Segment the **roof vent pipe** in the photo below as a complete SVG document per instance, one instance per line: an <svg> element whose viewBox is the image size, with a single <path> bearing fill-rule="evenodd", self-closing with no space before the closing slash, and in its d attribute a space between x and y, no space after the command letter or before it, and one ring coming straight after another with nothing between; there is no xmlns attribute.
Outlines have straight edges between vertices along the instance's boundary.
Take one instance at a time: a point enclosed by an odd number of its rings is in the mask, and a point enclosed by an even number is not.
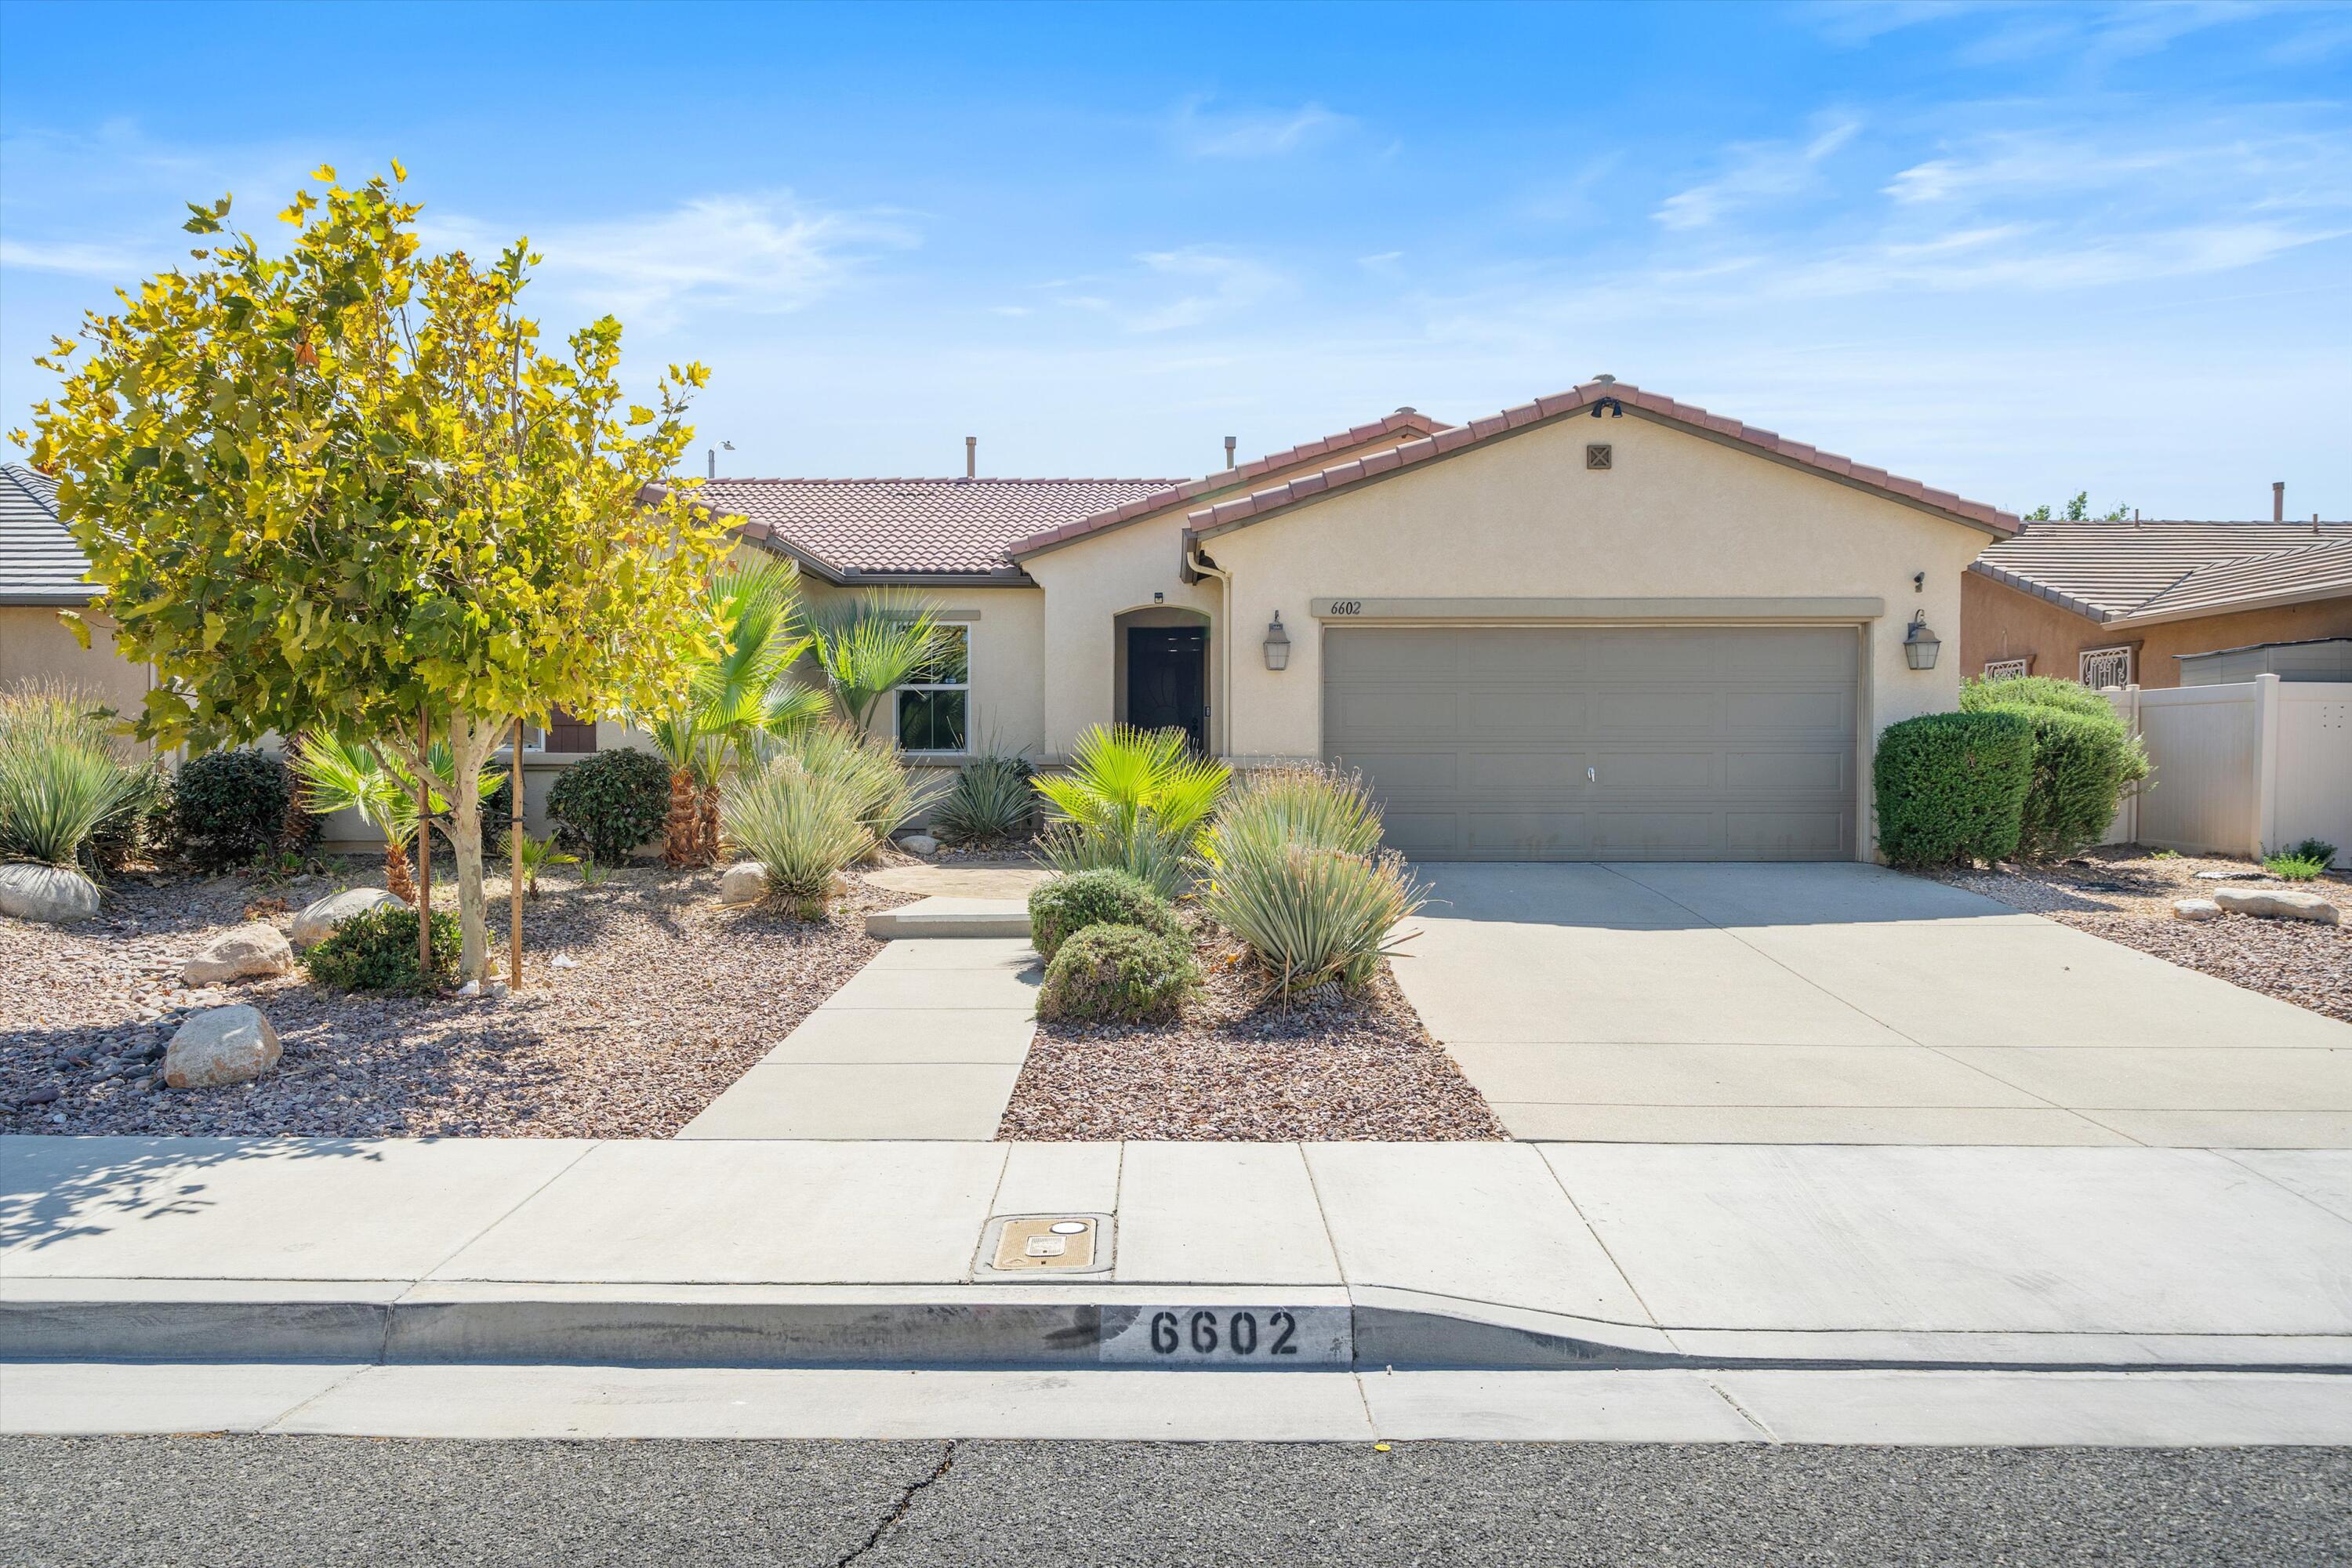
<svg viewBox="0 0 2352 1568"><path fill-rule="evenodd" d="M2284 481L2274 481L2273 485L2273 523L2284 522Z"/></svg>
<svg viewBox="0 0 2352 1568"><path fill-rule="evenodd" d="M1237 437L1229 435L1223 437L1224 459L1224 467L1226 470L1233 470L1236 466Z"/></svg>
<svg viewBox="0 0 2352 1568"><path fill-rule="evenodd" d="M966 451L966 479L976 478L976 453L977 437L968 435L965 438Z"/></svg>

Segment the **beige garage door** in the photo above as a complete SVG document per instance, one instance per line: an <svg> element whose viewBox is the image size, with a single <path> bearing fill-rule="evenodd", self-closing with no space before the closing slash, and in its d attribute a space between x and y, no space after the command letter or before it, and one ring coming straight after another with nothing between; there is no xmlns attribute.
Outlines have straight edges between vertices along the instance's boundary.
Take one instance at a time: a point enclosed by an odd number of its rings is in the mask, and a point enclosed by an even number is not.
<svg viewBox="0 0 2352 1568"><path fill-rule="evenodd" d="M1382 803L1390 844L1412 856L1435 859L1847 859L1853 854L1859 636L1853 628L1332 627L1323 638L1325 757L1366 774Z"/></svg>

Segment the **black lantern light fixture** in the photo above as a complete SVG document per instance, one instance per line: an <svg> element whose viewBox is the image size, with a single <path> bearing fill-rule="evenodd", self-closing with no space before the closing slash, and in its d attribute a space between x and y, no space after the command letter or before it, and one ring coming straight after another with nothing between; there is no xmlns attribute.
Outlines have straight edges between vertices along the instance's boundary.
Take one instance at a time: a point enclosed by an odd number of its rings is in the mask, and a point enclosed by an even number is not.
<svg viewBox="0 0 2352 1568"><path fill-rule="evenodd" d="M1290 639L1276 610L1263 644L1266 668L1271 671L1280 671L1286 668L1290 653Z"/></svg>
<svg viewBox="0 0 2352 1568"><path fill-rule="evenodd" d="M1904 642L1904 648L1909 668L1916 670L1927 670L1935 668L1941 643L1925 621L1924 610L1916 611Z"/></svg>

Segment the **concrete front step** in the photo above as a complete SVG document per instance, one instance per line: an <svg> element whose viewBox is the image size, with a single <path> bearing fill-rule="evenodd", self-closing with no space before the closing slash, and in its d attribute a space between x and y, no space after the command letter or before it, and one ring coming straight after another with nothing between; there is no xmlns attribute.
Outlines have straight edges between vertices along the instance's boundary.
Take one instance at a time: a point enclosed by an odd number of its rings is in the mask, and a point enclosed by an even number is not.
<svg viewBox="0 0 2352 1568"><path fill-rule="evenodd" d="M1031 928L1025 902L1012 899L957 897L932 897L894 909L871 912L866 917L867 934L883 940L953 938L960 939L1014 938L1027 940Z"/></svg>

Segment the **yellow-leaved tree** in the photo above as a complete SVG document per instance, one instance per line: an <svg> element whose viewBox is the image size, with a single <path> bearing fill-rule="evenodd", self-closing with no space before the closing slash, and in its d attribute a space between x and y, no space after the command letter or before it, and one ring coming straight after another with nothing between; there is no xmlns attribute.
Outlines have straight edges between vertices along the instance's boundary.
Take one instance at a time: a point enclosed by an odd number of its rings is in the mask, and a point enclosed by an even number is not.
<svg viewBox="0 0 2352 1568"><path fill-rule="evenodd" d="M621 324L601 318L550 353L517 302L537 258L520 240L486 266L461 252L424 255L399 164L351 189L325 167L278 216L297 232L282 256L225 226L230 200L191 207L190 233L217 237L180 268L123 291L40 361L63 384L35 409L33 459L58 479L60 515L91 558L121 653L159 671L135 727L143 739L202 748L315 731L382 747L437 781L457 868L465 979L488 977L479 773L517 715L645 710L677 686L708 636L702 594L724 530L691 506L692 483L673 477L692 439L686 401L708 378L702 365L669 366L646 406L632 404L618 384ZM423 741L448 743L436 769Z"/></svg>

